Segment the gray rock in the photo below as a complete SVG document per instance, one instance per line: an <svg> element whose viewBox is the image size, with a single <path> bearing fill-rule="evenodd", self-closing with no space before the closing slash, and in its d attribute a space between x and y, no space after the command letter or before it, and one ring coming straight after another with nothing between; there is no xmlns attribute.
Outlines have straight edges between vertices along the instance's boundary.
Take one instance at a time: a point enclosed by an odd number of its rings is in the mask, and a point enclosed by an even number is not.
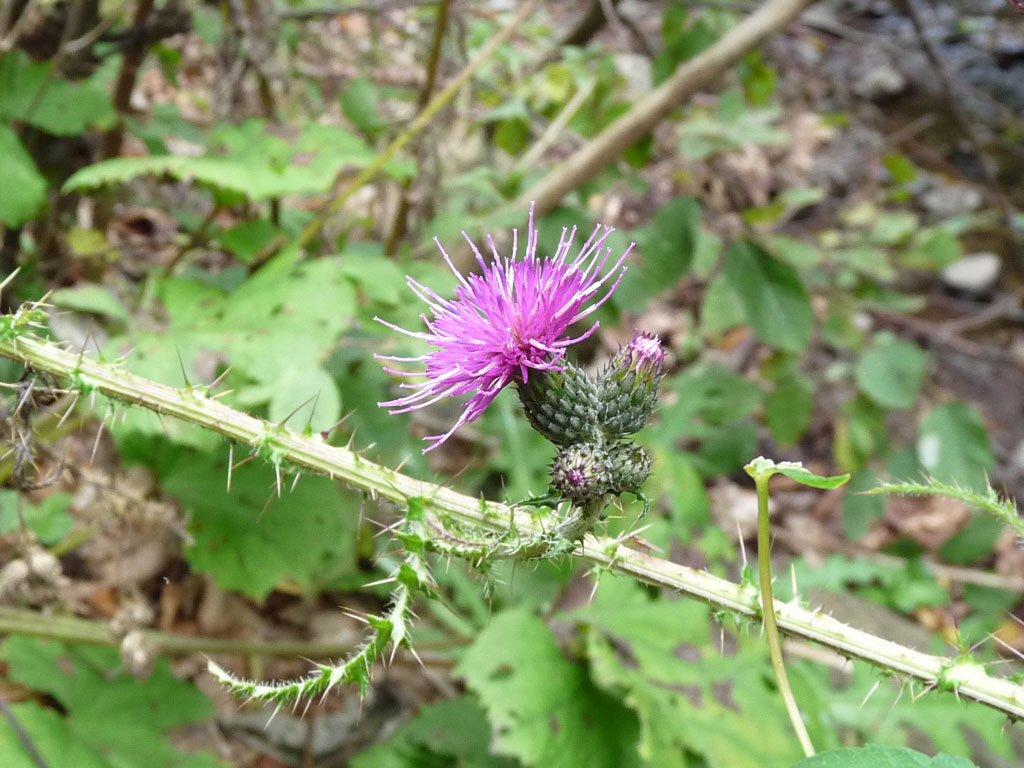
<svg viewBox="0 0 1024 768"><path fill-rule="evenodd" d="M948 218L972 212L981 207L983 200L981 193L973 187L965 185L946 185L932 188L923 194L920 199L921 205L931 214L937 218Z"/></svg>
<svg viewBox="0 0 1024 768"><path fill-rule="evenodd" d="M854 94L871 101L880 101L899 94L904 91L908 83L906 76L898 69L889 62L881 62L868 68L856 77L851 87Z"/></svg>
<svg viewBox="0 0 1024 768"><path fill-rule="evenodd" d="M989 293L994 287L1001 271L1002 261L997 254L986 252L980 252L967 256L948 266L941 271L941 278L946 287L974 295Z"/></svg>

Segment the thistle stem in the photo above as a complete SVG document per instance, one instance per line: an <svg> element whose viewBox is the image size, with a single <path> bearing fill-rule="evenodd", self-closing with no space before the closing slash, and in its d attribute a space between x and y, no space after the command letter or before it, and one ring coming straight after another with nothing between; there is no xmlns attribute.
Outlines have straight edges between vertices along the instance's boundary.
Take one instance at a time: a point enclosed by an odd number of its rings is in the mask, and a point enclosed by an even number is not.
<svg viewBox="0 0 1024 768"><path fill-rule="evenodd" d="M775 613L772 586L770 542L769 499L769 486L770 474L757 474L755 478L758 501L758 560L762 613L771 661L781 695L794 730L807 757L813 756L815 751L790 686L782 654L781 641Z"/></svg>
<svg viewBox="0 0 1024 768"><path fill-rule="evenodd" d="M0 356L24 363L34 369L69 379L84 393L95 392L183 420L255 448L272 450L273 456L297 469L326 474L406 507L413 498L421 499L428 514L445 517L482 532L507 532L512 522L524 536L538 536L545 531L527 513L464 495L443 486L418 480L371 462L346 449L328 445L318 436L307 437L242 413L193 388L177 389L136 376L115 365L86 359L62 350L57 344L32 336L32 323L40 318L38 308L24 307L14 316L0 316ZM968 658L953 658L926 654L854 628L822 612L808 609L794 602L776 605L778 629L788 634L825 645L846 656L859 658L893 673L923 682L929 688L956 692L962 698L970 698L1019 719L1024 717L1024 687L1011 680L992 676ZM572 553L581 561L706 602L714 609L753 619L764 612L751 588L627 547L625 542L587 535Z"/></svg>

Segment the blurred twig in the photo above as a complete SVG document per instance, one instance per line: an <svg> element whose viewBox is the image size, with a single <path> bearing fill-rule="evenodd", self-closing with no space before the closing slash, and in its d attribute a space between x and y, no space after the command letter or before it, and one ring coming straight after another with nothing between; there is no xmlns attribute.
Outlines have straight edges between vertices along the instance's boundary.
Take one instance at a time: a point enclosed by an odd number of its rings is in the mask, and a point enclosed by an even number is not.
<svg viewBox="0 0 1024 768"><path fill-rule="evenodd" d="M427 64L425 80L417 98L417 111L422 111L429 102L436 80L443 40L451 3L451 0L440 0L437 4L437 17L435 21L433 41ZM399 203L384 253L390 256L396 253L398 244L407 231L407 219L410 207L408 192L411 186L411 180L406 180L401 186Z"/></svg>
<svg viewBox="0 0 1024 768"><path fill-rule="evenodd" d="M535 8L536 0L529 0L521 5L519 11L509 25L493 36L472 61L468 63L450 83L431 100L406 129L376 156L374 160L339 191L324 208L305 228L295 242L295 247L301 249L309 245L320 233L331 215L336 212L360 189L374 178L394 156L423 131L484 63L489 60L502 45L507 42Z"/></svg>
<svg viewBox="0 0 1024 768"><path fill-rule="evenodd" d="M542 215L556 208L564 196L598 173L624 151L648 133L673 109L679 106L698 89L711 83L744 55L794 18L814 0L770 0L724 35L710 47L681 65L666 82L636 102L631 109L571 156L511 204L510 208L523 209L533 201L538 215Z"/></svg>

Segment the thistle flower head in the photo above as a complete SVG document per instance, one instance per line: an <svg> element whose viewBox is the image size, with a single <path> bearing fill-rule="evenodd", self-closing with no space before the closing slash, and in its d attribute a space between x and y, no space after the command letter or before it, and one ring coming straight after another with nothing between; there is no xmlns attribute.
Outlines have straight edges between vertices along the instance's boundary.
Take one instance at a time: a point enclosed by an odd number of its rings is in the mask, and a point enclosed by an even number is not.
<svg viewBox="0 0 1024 768"><path fill-rule="evenodd" d="M627 346L621 349L605 368L598 381L598 418L608 436L619 437L633 434L643 428L650 418L656 404L659 384L664 375L663 368L666 354L657 336L643 332L637 332Z"/></svg>
<svg viewBox="0 0 1024 768"><path fill-rule="evenodd" d="M459 427L478 418L504 387L513 382L528 383L531 371L559 370L567 347L591 335L598 323L576 338L567 335L570 325L592 314L615 290L625 271L623 263L629 251L614 259L606 242L613 229L598 225L574 258L570 256L577 229L565 230L553 256L542 258L538 255L538 237L531 205L525 253L518 259L518 233L514 229L511 257L500 256L490 235L487 239L493 257L487 261L469 237L463 233L477 260L481 274L461 275L436 237L441 254L458 279L454 299L447 299L407 276L408 285L426 304L430 314L421 314L427 331L409 331L375 317L386 326L437 348L413 359L378 355L381 359L425 363L423 373L385 369L401 377L424 376L425 381L401 385L415 391L406 397L379 403L397 414L429 406L444 398L471 395L459 419L446 433L427 437L432 450L450 437Z"/></svg>

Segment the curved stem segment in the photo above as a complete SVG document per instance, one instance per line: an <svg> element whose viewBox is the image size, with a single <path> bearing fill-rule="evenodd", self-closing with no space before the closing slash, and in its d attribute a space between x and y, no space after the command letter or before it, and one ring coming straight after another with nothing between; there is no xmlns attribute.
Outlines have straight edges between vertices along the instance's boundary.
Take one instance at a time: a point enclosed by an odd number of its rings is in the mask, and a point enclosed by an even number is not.
<svg viewBox="0 0 1024 768"><path fill-rule="evenodd" d="M815 751L790 686L782 654L780 635L777 625L772 586L770 543L769 494L768 486L770 478L769 474L757 474L755 478L758 501L758 559L762 612L772 666L777 680L779 691L785 704L789 717L806 756L813 756Z"/></svg>

